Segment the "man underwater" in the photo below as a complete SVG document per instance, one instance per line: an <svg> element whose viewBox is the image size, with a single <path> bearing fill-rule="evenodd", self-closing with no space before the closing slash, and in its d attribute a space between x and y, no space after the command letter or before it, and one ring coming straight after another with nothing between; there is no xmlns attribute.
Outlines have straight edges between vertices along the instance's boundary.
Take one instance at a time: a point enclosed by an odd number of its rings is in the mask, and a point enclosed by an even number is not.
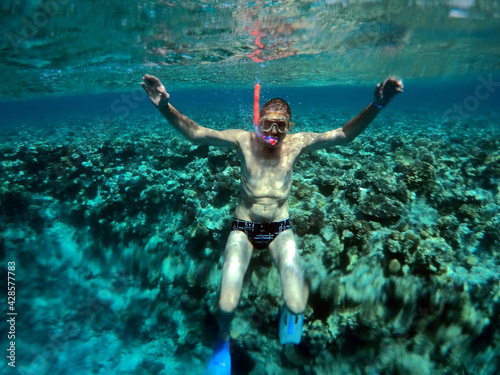
<svg viewBox="0 0 500 375"><path fill-rule="evenodd" d="M260 120L254 127L254 132L238 129L218 131L201 126L181 113L170 104L169 95L160 80L150 75L145 75L141 84L151 101L172 126L190 141L206 145L236 148L241 158L241 183L239 203L236 208L232 228L225 248L219 301L216 315L219 327L215 350L207 370L208 374L231 374L231 363L229 345L230 325L240 298L244 276L247 269L254 249L268 249L279 272L283 289L284 306L281 312L279 334L281 344L299 343L302 335L303 315L307 302L309 291L304 279L299 252L296 245L289 218L288 199L292 182L292 167L298 156L303 152L347 144L361 134L395 95L403 91L402 81L390 77L376 87L373 101L366 108L340 128L322 133L305 132L289 134L291 126L291 110L283 99L272 99L265 104L260 113Z"/></svg>

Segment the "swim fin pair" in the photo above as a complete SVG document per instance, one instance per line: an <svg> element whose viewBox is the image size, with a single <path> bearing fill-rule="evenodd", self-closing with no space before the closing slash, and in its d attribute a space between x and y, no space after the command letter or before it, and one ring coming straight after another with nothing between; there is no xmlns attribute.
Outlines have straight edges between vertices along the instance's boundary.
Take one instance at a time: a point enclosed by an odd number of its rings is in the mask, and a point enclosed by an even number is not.
<svg viewBox="0 0 500 375"><path fill-rule="evenodd" d="M280 343L283 345L291 343L295 344L299 344L301 340L304 318L303 314L297 315L293 314L284 306L281 313L280 317L279 326L279 333Z"/></svg>
<svg viewBox="0 0 500 375"><path fill-rule="evenodd" d="M226 341L222 341L217 337L214 353L210 361L206 371L204 375L231 375L231 361L230 352L229 337Z"/></svg>
<svg viewBox="0 0 500 375"><path fill-rule="evenodd" d="M283 345L291 343L295 344L299 344L301 340L304 318L303 314L297 315L293 314L284 306L280 315L279 328L279 333L280 343ZM207 369L204 375L231 375L231 360L229 339L222 341L217 337L214 353L210 361Z"/></svg>

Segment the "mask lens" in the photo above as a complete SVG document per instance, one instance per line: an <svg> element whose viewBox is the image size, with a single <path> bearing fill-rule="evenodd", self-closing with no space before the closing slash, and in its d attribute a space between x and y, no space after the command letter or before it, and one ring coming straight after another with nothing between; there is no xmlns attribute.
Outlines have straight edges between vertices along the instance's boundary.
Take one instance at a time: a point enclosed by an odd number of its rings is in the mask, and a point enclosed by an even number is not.
<svg viewBox="0 0 500 375"><path fill-rule="evenodd" d="M278 130L279 132L284 133L287 129L287 122L283 120L279 120L275 122L277 123L276 124L278 128Z"/></svg>
<svg viewBox="0 0 500 375"><path fill-rule="evenodd" d="M283 133L287 132L288 122L288 121L280 119L262 119L261 124L260 126L262 131L268 132L272 130L273 126L277 127L278 132Z"/></svg>
<svg viewBox="0 0 500 375"><path fill-rule="evenodd" d="M274 121L266 119L263 119L261 122L261 130L266 131L272 130L271 129L273 125Z"/></svg>

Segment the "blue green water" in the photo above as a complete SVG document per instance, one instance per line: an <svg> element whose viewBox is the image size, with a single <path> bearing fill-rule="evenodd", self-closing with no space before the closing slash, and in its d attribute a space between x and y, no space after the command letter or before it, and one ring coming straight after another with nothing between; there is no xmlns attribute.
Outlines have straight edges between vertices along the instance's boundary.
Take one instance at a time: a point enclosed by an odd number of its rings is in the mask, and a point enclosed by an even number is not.
<svg viewBox="0 0 500 375"><path fill-rule="evenodd" d="M280 1L266 2L170 1L23 1L7 0L0 5L1 24L0 155L0 250L2 297L1 313L1 374L202 374L210 360L218 331L215 317L224 249L238 197L240 164L237 151L192 144L175 132L150 103L139 84L144 73L154 74L165 83L173 105L199 124L216 129L252 128L253 84L261 82L261 103L278 96L289 102L296 131L322 132L340 127L372 101L375 84L391 74L403 78L406 90L388 105L362 135L346 146L306 153L295 164L289 205L292 225L311 289L301 345L281 347L278 337L278 317L283 301L278 274L267 251L254 252L231 332L233 374L497 374L500 370L500 285L498 281L500 244L500 72L498 42L500 5L495 1ZM263 34L258 54L253 31Z"/></svg>
<svg viewBox="0 0 500 375"><path fill-rule="evenodd" d="M429 118L434 117L443 122L452 119L454 123L485 116L493 119L498 111L498 102L500 95L500 73L494 72L455 80L419 80L415 79L403 80L406 86L404 95L398 96L396 111L418 111L425 109ZM156 113L145 93L139 85L142 75L138 73L136 87L112 93L70 95L59 97L44 97L12 100L0 102L1 117L0 125L6 127L13 123L42 121L47 122L54 118L71 118L83 116L100 116L121 119L125 119L136 114L143 115ZM315 117L313 111L319 108L327 113L336 114L346 108L359 110L370 101L374 85L379 82L375 80L361 85L342 85L319 87L282 87L261 81L261 101L275 97L284 98L291 106L294 119L301 116ZM253 113L253 81L237 89L213 88L209 89L168 89L168 75L165 79L168 91L173 95L172 101L185 111L203 111L208 115L231 111L231 115L241 116L242 120ZM246 126L242 124L236 127Z"/></svg>

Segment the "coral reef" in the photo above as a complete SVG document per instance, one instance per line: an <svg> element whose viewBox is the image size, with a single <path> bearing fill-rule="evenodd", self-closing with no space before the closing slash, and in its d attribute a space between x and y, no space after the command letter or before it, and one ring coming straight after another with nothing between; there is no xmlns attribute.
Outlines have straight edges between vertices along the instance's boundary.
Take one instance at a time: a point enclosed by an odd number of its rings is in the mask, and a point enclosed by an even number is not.
<svg viewBox="0 0 500 375"><path fill-rule="evenodd" d="M302 155L296 165L290 200L291 219L311 289L302 344L284 349L278 343L277 321L282 300L279 277L267 252L256 252L246 278L242 299L231 331L235 372L243 374L413 374L498 373L500 292L498 270L500 238L499 133L478 127L475 138L467 138L467 131L453 133L461 142L449 138L446 129L437 127L432 132L414 131L407 120L386 124L390 132L369 131L349 145ZM217 329L212 313L216 304L222 255L238 194L239 162L235 151L190 144L149 119L141 118L141 128L125 123L85 123L78 133L66 124L54 124L55 134L49 128L37 129L1 143L0 244L6 259L15 259L23 279L19 282L18 309L24 313L19 325L25 350L18 362L24 374L68 373L103 373L142 374L202 373L210 356Z"/></svg>

